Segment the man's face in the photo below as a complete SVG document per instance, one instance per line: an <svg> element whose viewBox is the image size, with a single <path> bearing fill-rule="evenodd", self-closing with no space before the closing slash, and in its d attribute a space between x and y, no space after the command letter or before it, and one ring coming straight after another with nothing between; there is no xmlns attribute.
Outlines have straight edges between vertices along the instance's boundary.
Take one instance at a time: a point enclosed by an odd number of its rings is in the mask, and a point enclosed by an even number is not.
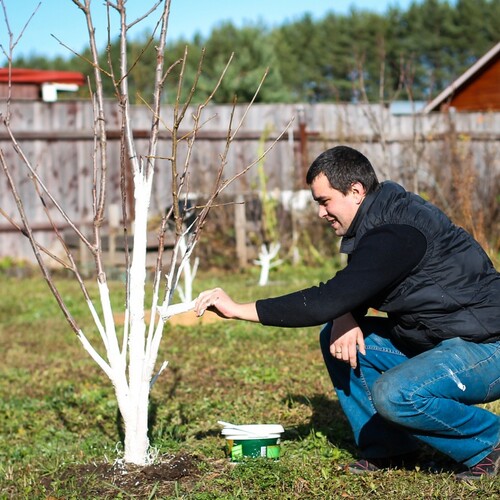
<svg viewBox="0 0 500 500"><path fill-rule="evenodd" d="M364 187L358 182L353 184L346 195L333 188L325 175L321 172L313 181L311 185L311 190L313 198L318 204L318 216L327 220L335 232L337 236L341 237L345 235L355 216L360 205L366 194Z"/></svg>

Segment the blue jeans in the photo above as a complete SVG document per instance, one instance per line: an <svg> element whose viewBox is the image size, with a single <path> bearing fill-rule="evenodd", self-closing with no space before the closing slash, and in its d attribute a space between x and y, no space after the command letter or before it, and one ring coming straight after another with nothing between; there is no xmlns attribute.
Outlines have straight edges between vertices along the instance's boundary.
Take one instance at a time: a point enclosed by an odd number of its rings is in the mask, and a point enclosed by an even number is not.
<svg viewBox="0 0 500 500"><path fill-rule="evenodd" d="M443 341L433 349L417 355L405 354L396 348L388 337L388 324L386 318L368 317L359 325L365 334L366 356L358 354L358 366L354 371L348 364L333 357L329 350L332 323L327 324L320 333L320 342L325 362L340 403L353 429L355 442L365 458L382 458L416 451L421 441L470 468L491 452L500 441L500 416L474 405L500 399L500 342L485 344L476 344L456 338Z"/></svg>

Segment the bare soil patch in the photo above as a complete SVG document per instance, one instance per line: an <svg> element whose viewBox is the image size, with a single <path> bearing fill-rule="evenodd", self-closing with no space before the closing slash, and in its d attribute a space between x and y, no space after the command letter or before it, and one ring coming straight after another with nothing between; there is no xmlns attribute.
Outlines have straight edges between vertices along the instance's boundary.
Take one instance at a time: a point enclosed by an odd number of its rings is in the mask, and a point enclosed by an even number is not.
<svg viewBox="0 0 500 500"><path fill-rule="evenodd" d="M135 498L150 498L152 494L160 497L172 494L175 490L175 484L181 482L188 490L190 484L194 487L200 475L199 468L201 461L198 457L187 454L178 454L176 455L164 455L157 463L146 466L139 466L117 462L113 464L107 463L76 464L58 472L53 475L44 477L41 481L47 492L49 498L57 498L57 488L71 486L72 491L78 491L82 498L116 498L119 493Z"/></svg>

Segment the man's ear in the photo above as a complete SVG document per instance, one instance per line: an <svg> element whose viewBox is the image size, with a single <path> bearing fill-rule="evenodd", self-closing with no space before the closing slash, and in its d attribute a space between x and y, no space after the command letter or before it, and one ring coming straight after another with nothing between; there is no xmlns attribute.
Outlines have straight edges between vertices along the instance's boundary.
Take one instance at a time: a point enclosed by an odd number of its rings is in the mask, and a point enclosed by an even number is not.
<svg viewBox="0 0 500 500"><path fill-rule="evenodd" d="M355 200L359 205L362 202L366 195L366 190L364 186L359 182L356 182L351 185L350 191L355 198Z"/></svg>

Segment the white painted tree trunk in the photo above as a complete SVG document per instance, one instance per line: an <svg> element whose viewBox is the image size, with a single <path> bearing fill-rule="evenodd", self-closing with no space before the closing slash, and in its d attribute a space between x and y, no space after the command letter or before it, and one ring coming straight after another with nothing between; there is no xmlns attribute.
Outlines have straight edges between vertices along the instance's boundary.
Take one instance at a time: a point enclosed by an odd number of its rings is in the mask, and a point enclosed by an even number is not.
<svg viewBox="0 0 500 500"><path fill-rule="evenodd" d="M195 258L193 266L191 263L191 259L186 259L185 263L181 270L183 278L184 286L177 285L177 288L176 288L183 303L190 303L193 299L193 283L196 276L197 271L199 263L199 258ZM182 236L180 240L180 250L183 256L187 251L186 236Z"/></svg>
<svg viewBox="0 0 500 500"><path fill-rule="evenodd" d="M129 271L130 289L129 309L126 314L125 330L122 349L120 349L111 306L109 290L105 280L98 282L104 321L103 326L92 304L89 305L106 350L107 364L80 331L79 337L84 347L105 372L113 383L118 404L125 428L125 443L124 461L144 466L150 460L148 432L148 416L149 398L152 375L157 356L157 349L148 348L149 343L146 337L146 327L144 309L146 278L146 255L147 221L153 175L146 179L138 173L134 178L135 186L135 213L134 242L132 260ZM160 319L156 329L163 330L163 320Z"/></svg>
<svg viewBox="0 0 500 500"><path fill-rule="evenodd" d="M281 258L273 262L273 261L277 256L279 252L281 245L277 242L269 244L269 248L266 244L262 244L259 254L259 259L253 262L261 266L261 270L259 280L259 286L266 286L268 282L270 269L279 265L284 261Z"/></svg>
<svg viewBox="0 0 500 500"><path fill-rule="evenodd" d="M132 395L131 402L126 411L128 412L123 419L125 428L124 458L125 462L141 465L145 465L151 462L154 457L150 454L150 445L148 435L148 422L149 394L150 392L149 381L143 380L139 388L139 393L136 395Z"/></svg>
<svg viewBox="0 0 500 500"><path fill-rule="evenodd" d="M126 406L126 412L123 416L127 439L125 443L125 458L127 462L138 463L137 458L142 456L141 463L146 459L148 446L147 428L150 374L145 369L146 361L145 356L146 326L144 314L146 274L147 222L150 202L153 174L147 180L142 172L134 172L135 219L133 253L131 265L129 270L130 290L129 306L130 310L129 357L128 363L129 377L129 391L128 398L123 394L116 393L120 407ZM120 405L120 398L126 400ZM133 434L127 437L127 432Z"/></svg>

